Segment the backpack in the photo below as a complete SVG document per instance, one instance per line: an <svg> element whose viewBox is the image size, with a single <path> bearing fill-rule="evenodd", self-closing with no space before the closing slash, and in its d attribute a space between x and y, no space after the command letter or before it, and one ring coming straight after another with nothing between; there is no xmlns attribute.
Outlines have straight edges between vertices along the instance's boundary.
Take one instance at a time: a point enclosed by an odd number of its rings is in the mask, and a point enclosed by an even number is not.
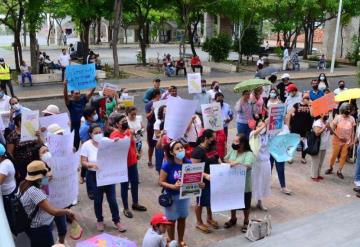
<svg viewBox="0 0 360 247"><path fill-rule="evenodd" d="M304 151L310 155L316 155L319 153L320 149L321 137L316 135L314 131L310 131L306 133L306 137L308 148Z"/></svg>

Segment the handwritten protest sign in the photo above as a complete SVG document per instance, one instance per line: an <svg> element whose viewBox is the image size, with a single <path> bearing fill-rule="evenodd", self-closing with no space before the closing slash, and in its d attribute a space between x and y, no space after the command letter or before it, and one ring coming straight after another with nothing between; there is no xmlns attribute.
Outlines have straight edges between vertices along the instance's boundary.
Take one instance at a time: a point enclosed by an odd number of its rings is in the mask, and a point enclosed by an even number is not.
<svg viewBox="0 0 360 247"><path fill-rule="evenodd" d="M111 235L106 233L102 233L102 234L97 235L90 238L86 240L79 242L77 242L76 247L137 247L136 243L127 239L116 236Z"/></svg>
<svg viewBox="0 0 360 247"><path fill-rule="evenodd" d="M335 101L335 97L334 93L330 93L323 96L316 100L312 101L311 108L311 110L313 117L316 117L324 113L327 113L335 108L336 108L337 104Z"/></svg>
<svg viewBox="0 0 360 247"><path fill-rule="evenodd" d="M134 105L134 96L126 95L122 95L121 100L123 103L125 107L135 106Z"/></svg>
<svg viewBox="0 0 360 247"><path fill-rule="evenodd" d="M278 135L270 139L268 146L270 154L272 155L277 162L285 162L291 160L293 157L297 147L300 141L300 135L296 134L287 134L283 135Z"/></svg>
<svg viewBox="0 0 360 247"><path fill-rule="evenodd" d="M201 93L201 74L199 73L195 73L189 74L189 73L187 74L188 88L189 94Z"/></svg>
<svg viewBox="0 0 360 247"><path fill-rule="evenodd" d="M51 204L58 208L64 208L70 205L77 200L79 188L78 175L77 169L80 161L80 157L78 153L72 153L65 156L59 157L52 156L52 157L48 165L50 166L53 177L49 182L49 200Z"/></svg>
<svg viewBox="0 0 360 247"><path fill-rule="evenodd" d="M82 90L90 88L95 88L96 86L96 75L95 64L85 64L83 65L68 65L65 70L67 82L68 89L69 91L78 90Z"/></svg>
<svg viewBox="0 0 360 247"><path fill-rule="evenodd" d="M268 129L267 128L268 133L272 135L278 133L282 130L284 124L284 120L286 112L286 105L284 104L277 104L269 107L269 123L267 127Z"/></svg>
<svg viewBox="0 0 360 247"><path fill-rule="evenodd" d="M167 112L165 116L165 124L164 128L167 132L167 136L172 139L178 139L183 137L190 122L194 114L198 104L198 101L194 100L187 100L170 96L167 100Z"/></svg>
<svg viewBox="0 0 360 247"><path fill-rule="evenodd" d="M189 198L194 197L201 196L201 190L199 186L199 184L203 179L204 163L200 163L196 164L192 163L193 164L183 164L182 167L182 175L181 182L182 180L182 185L180 189L180 199Z"/></svg>
<svg viewBox="0 0 360 247"><path fill-rule="evenodd" d="M230 167L230 164L222 164L220 165L210 165L211 181L211 208L213 212L217 212L230 210L235 209L240 209L245 207L244 202L245 185L246 175L246 168L242 166Z"/></svg>
<svg viewBox="0 0 360 247"><path fill-rule="evenodd" d="M160 107L167 104L167 100L159 100L161 101L157 101L153 102L153 106L154 110L155 118L158 119L158 111Z"/></svg>
<svg viewBox="0 0 360 247"><path fill-rule="evenodd" d="M21 138L20 140L21 142L25 141L36 140L37 138L35 134L35 132L39 130L39 110L34 110L36 111L23 111L21 117Z"/></svg>
<svg viewBox="0 0 360 247"><path fill-rule="evenodd" d="M40 117L39 119L40 123L40 127L42 127L46 128L50 125L56 123L63 129L64 129L66 133L69 133L70 131L70 121L69 117L67 113L59 113L61 114L50 115L52 116Z"/></svg>
<svg viewBox="0 0 360 247"><path fill-rule="evenodd" d="M60 157L69 156L72 152L73 154L73 148L74 132L73 132L62 135L49 135L47 138L47 145L52 156L56 157Z"/></svg>
<svg viewBox="0 0 360 247"><path fill-rule="evenodd" d="M223 128L223 123L221 107L220 103L215 102L217 103L206 104L202 104L201 106L203 119L205 129L211 129L215 131L224 129Z"/></svg>
<svg viewBox="0 0 360 247"><path fill-rule="evenodd" d="M128 181L127 160L128 153L130 145L130 138L126 138L115 141L116 140L104 139L102 140L99 145L97 157L97 163L98 169L96 172L97 187L101 186L113 184L117 184Z"/></svg>
<svg viewBox="0 0 360 247"><path fill-rule="evenodd" d="M104 96L108 96L115 97L115 94L116 96L118 90L118 86L110 83L104 83L103 88L103 92Z"/></svg>

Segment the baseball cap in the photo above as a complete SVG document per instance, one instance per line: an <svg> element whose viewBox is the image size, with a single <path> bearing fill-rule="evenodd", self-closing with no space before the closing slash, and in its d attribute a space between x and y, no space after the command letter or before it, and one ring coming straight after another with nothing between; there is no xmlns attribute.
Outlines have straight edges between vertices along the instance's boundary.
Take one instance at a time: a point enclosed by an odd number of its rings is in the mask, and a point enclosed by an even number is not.
<svg viewBox="0 0 360 247"><path fill-rule="evenodd" d="M287 86L287 90L285 91L289 92L296 91L298 90L295 84L291 84Z"/></svg>
<svg viewBox="0 0 360 247"><path fill-rule="evenodd" d="M151 219L150 224L154 226L155 225L162 224L169 225L174 224L168 220L164 214L160 213L153 215L153 217Z"/></svg>
<svg viewBox="0 0 360 247"><path fill-rule="evenodd" d="M58 106L50 104L50 105L47 106L45 110L41 111L44 113L51 114L51 115L55 115L60 113L59 108Z"/></svg>
<svg viewBox="0 0 360 247"><path fill-rule="evenodd" d="M288 73L284 73L281 77L281 79L285 79L286 78L290 79L290 75Z"/></svg>

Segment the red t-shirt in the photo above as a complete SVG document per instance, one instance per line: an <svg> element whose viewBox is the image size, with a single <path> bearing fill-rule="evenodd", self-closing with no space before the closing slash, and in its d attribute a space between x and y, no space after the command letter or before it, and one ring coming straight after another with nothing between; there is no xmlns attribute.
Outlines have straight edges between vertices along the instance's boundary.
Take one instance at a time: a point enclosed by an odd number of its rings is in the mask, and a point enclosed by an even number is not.
<svg viewBox="0 0 360 247"><path fill-rule="evenodd" d="M197 57L193 56L195 57L192 57L191 61L191 65L199 65L201 63L199 57L195 56Z"/></svg>
<svg viewBox="0 0 360 247"><path fill-rule="evenodd" d="M122 139L127 137L131 138L130 146L128 154L128 167L132 166L136 164L137 164L137 158L136 147L136 143L134 138L132 138L132 134L130 129L128 129L123 133L119 132L118 130L114 130L110 135L110 139L114 139L118 138Z"/></svg>
<svg viewBox="0 0 360 247"><path fill-rule="evenodd" d="M224 158L226 154L225 155L226 143L227 141L226 136L224 130L219 130L215 132L216 134L216 145L217 151L219 155L219 156L222 160Z"/></svg>

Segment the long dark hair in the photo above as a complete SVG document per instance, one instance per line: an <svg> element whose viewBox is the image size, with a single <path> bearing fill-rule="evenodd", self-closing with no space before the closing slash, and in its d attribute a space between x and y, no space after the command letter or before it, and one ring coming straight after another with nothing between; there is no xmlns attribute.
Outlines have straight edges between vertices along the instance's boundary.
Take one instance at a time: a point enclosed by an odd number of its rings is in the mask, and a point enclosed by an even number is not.
<svg viewBox="0 0 360 247"><path fill-rule="evenodd" d="M166 107L166 105L163 105L159 107L158 112L158 116L157 116L159 120L162 120L163 122L164 118L164 111Z"/></svg>
<svg viewBox="0 0 360 247"><path fill-rule="evenodd" d="M239 142L240 146L243 146L243 150L241 151L245 152L249 151L252 152L249 142L249 140L245 135L241 134L238 135L239 138Z"/></svg>
<svg viewBox="0 0 360 247"><path fill-rule="evenodd" d="M172 154L173 152L173 150L176 145L176 144L180 144L184 147L182 143L180 141L176 140L172 141L164 147L164 149L167 155L168 160L172 161L173 163L175 158L174 155Z"/></svg>
<svg viewBox="0 0 360 247"><path fill-rule="evenodd" d="M210 138L213 137L214 131L210 129L206 129L198 139L197 141L197 145L199 145L205 141L205 140Z"/></svg>

